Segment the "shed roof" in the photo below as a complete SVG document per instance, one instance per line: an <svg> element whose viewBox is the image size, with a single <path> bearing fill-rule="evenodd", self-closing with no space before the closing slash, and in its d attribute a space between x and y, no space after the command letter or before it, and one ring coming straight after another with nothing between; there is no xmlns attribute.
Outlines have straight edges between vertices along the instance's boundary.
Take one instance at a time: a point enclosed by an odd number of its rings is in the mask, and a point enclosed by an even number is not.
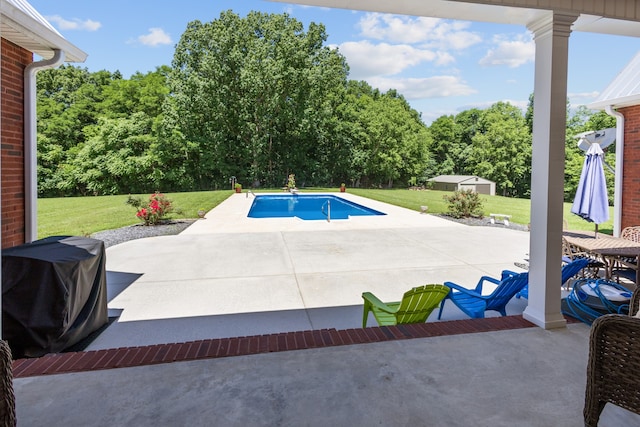
<svg viewBox="0 0 640 427"><path fill-rule="evenodd" d="M0 5L0 33L3 38L45 59L50 59L54 54L54 50L64 51L66 62L84 62L87 54L67 40L38 12L25 0L1 0Z"/></svg>
<svg viewBox="0 0 640 427"><path fill-rule="evenodd" d="M640 52L638 52L625 67L619 73L609 85L601 94L596 101L587 106L592 109L603 109L608 106L623 107L640 104Z"/></svg>
<svg viewBox="0 0 640 427"><path fill-rule="evenodd" d="M467 182L468 181L473 181L473 183L490 184L494 182L477 176L461 175L441 175L430 179L428 181L458 184Z"/></svg>

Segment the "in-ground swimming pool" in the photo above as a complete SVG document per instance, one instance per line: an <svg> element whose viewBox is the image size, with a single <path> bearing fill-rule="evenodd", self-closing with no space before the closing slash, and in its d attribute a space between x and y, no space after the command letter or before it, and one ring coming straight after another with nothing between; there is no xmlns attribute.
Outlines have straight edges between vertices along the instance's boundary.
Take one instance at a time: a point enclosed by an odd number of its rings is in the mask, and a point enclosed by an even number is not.
<svg viewBox="0 0 640 427"><path fill-rule="evenodd" d="M327 220L329 216L331 220L347 219L351 216L362 216L385 215L386 214L333 195L295 194L288 194L284 195L256 195L247 217L258 218L266 218L297 217L303 220Z"/></svg>

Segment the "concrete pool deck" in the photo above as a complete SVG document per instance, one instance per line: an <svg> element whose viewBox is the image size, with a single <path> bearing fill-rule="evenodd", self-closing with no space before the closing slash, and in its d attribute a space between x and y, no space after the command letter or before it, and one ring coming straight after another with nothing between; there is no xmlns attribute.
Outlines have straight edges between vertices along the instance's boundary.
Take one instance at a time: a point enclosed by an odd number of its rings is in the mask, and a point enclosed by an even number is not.
<svg viewBox="0 0 640 427"><path fill-rule="evenodd" d="M471 227L437 217L344 193L340 196L388 214L331 221L304 221L294 218L248 218L247 214L254 195L242 193L230 197L180 234L133 240L107 249L108 293L110 314L118 317L86 350L91 350L293 331L331 328L342 329L360 327L362 319L362 292L370 291L384 300L396 300L411 287L448 280L473 288L482 275L498 277L502 269L518 270L513 263L523 259L528 251L529 233L497 226ZM462 319L466 317L452 305L446 305L442 320ZM508 314L521 314L527 301L514 299L508 307Z"/></svg>
<svg viewBox="0 0 640 427"><path fill-rule="evenodd" d="M120 348L48 356L19 363L18 378L14 379L18 425L27 426L251 426L351 426L368 425L565 427L582 426L589 327L580 323L548 332L532 325L509 330L487 328L488 324L525 322L520 316L407 325L403 327L339 330L361 327L361 290L372 290L384 298L396 298L409 287L430 281L457 280L472 287L482 274L497 274L501 268L509 268L527 252L529 234L497 227L470 227L400 208L378 205L393 214L381 222L353 221L329 224L289 221L246 221L248 202L243 195L234 195L181 235L142 239L107 249L109 309L122 315L93 344L92 348ZM314 347L301 339L301 347L288 347L289 337L325 335L385 338L336 342ZM599 426L640 425L640 417L607 404ZM289 330L305 332L230 339L226 344L188 341L217 337L247 335ZM285 350L251 351L251 344L265 340L285 344ZM521 312L527 302L514 299L507 309L512 315ZM465 317L450 305L443 316L449 319ZM197 356L207 350L226 350L226 356ZM441 329L437 335L413 335L410 331ZM172 341L169 345L138 346Z"/></svg>

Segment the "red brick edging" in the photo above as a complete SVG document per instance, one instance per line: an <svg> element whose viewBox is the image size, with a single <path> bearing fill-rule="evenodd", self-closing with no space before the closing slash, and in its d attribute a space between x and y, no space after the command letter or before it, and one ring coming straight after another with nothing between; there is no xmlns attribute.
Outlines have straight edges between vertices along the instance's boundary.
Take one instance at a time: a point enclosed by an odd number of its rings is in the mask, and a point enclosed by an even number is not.
<svg viewBox="0 0 640 427"><path fill-rule="evenodd" d="M264 353L379 342L394 340L421 338L526 328L536 326L520 316L513 316L458 320L382 327L375 327L340 330L332 329L314 330L242 337L212 339L188 342L79 352L50 354L39 358L29 359L18 359L13 362L13 374L15 378L129 367L211 358L228 357Z"/></svg>

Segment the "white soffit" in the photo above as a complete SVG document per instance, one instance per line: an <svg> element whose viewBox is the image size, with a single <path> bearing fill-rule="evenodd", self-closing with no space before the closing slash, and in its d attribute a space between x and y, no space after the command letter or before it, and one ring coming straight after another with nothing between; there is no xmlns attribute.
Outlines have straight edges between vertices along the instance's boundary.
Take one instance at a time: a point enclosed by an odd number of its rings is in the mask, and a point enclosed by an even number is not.
<svg viewBox="0 0 640 427"><path fill-rule="evenodd" d="M490 5L474 3L468 3L457 1L435 0L397 0L393 1L385 0L266 0L276 2L365 11L450 19L524 25L538 20L549 14L547 10Z"/></svg>
<svg viewBox="0 0 640 427"><path fill-rule="evenodd" d="M528 26L549 15L555 5L557 12L575 13L580 15L572 27L573 31L640 37L640 22L634 20L614 19L592 14L599 7L594 3L603 3L599 5L604 7L605 0L595 0L590 3L590 8L583 13L578 7L571 7L572 2L562 1L544 2L540 1L536 4L549 4L546 8L541 6L533 7L522 7L488 4L476 1L470 2L446 0L289 0L267 0L267 1L323 7L417 16L518 25ZM531 1L521 0L520 4L524 5L537 2ZM497 3L488 1L485 3Z"/></svg>
<svg viewBox="0 0 640 427"><path fill-rule="evenodd" d="M25 0L0 0L0 33L3 38L46 59L50 59L54 54L54 50L62 50L65 54L65 61L70 62L84 62L88 54L69 42L58 32Z"/></svg>
<svg viewBox="0 0 640 427"><path fill-rule="evenodd" d="M640 22L617 19L605 18L598 16L582 14L579 17L572 27L572 31L583 32L587 32L614 35L636 37L640 37Z"/></svg>

